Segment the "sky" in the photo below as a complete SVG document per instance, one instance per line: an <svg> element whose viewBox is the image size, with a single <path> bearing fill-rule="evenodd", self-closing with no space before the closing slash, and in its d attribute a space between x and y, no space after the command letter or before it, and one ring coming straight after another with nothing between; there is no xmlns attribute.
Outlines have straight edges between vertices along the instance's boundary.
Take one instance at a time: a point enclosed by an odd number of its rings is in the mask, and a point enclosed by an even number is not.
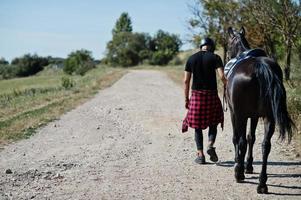
<svg viewBox="0 0 301 200"><path fill-rule="evenodd" d="M185 23L191 15L187 4L192 4L195 0L100 0L0 0L0 56L10 61L15 57L19 57L27 53L36 54L41 56L66 57L71 52L83 48L91 51L94 58L99 59L105 56L106 43L112 39L112 30L116 21L123 12L128 12L131 18L134 32L144 32L153 35L160 29L179 35L181 39L186 39L189 32ZM190 44L184 44L181 49L186 49L191 48Z"/></svg>

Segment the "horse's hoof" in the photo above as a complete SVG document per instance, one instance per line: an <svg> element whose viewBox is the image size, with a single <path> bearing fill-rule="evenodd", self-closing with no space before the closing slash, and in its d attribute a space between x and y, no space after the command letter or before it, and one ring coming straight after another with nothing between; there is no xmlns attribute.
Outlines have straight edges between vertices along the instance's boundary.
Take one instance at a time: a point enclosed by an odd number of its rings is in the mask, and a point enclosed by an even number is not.
<svg viewBox="0 0 301 200"><path fill-rule="evenodd" d="M239 183L243 182L244 178L245 180L244 170L245 169L241 168L237 163L234 168L235 178L237 183Z"/></svg>
<svg viewBox="0 0 301 200"><path fill-rule="evenodd" d="M267 185L261 186L259 185L257 188L257 193L260 194L267 194L268 193L268 189Z"/></svg>
<svg viewBox="0 0 301 200"><path fill-rule="evenodd" d="M249 168L246 168L245 173L248 174L253 174L253 167Z"/></svg>
<svg viewBox="0 0 301 200"><path fill-rule="evenodd" d="M242 179L236 178L236 183L243 183L244 181L244 179Z"/></svg>
<svg viewBox="0 0 301 200"><path fill-rule="evenodd" d="M241 183L244 182L245 178L245 177L244 173L238 174L239 173L235 173L235 178L237 183Z"/></svg>

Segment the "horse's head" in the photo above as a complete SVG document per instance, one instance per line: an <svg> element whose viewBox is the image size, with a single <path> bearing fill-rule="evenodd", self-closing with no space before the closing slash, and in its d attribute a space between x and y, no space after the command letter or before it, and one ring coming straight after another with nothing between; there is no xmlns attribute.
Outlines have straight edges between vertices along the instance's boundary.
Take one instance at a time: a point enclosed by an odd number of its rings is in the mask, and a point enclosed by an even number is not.
<svg viewBox="0 0 301 200"><path fill-rule="evenodd" d="M245 29L242 27L240 31L238 33L233 31L232 27L230 27L229 26L228 31L229 36L228 43L227 59L228 61L231 59L237 56L241 53L248 49L250 49L250 47L246 39L245 38Z"/></svg>

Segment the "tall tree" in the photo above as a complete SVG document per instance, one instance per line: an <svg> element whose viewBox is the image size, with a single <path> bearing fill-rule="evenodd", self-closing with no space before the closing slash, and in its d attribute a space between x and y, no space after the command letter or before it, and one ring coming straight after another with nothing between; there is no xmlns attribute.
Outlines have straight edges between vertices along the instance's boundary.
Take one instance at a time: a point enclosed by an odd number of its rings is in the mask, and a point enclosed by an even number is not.
<svg viewBox="0 0 301 200"><path fill-rule="evenodd" d="M123 32L113 35L113 39L107 43L107 52L106 59L105 59L108 64L115 66L122 66L127 67L136 65L148 56L148 44L150 39L148 35L147 34L139 33Z"/></svg>
<svg viewBox="0 0 301 200"><path fill-rule="evenodd" d="M147 62L151 64L160 65L164 65L168 63L174 56L178 52L180 47L182 43L178 36L173 34L170 34L161 30L159 30L153 38L147 34L143 33L136 33L132 31L131 19L127 13L122 13L120 17L117 21L113 30L112 31L113 36L112 40L107 43L106 53L106 57L103 61L108 64L115 66L122 66L127 67L136 65L140 63Z"/></svg>
<svg viewBox="0 0 301 200"><path fill-rule="evenodd" d="M276 47L279 42L279 34L275 33L273 27L269 25L269 21L266 17L262 17L265 15L265 9L257 4L253 3L253 1L247 0L242 0L241 3L242 3L241 12L241 25L245 27L248 31L247 32L247 38L248 38L251 45L255 47L259 47L264 48L268 55L272 57L276 60L278 59L278 54L277 49Z"/></svg>
<svg viewBox="0 0 301 200"><path fill-rule="evenodd" d="M268 54L276 59L281 55L284 54L285 58L285 63L284 72L286 80L290 80L291 62L291 53L294 44L300 50L300 34L299 27L301 23L301 0L226 0L222 1L216 0L195 0L195 5L191 8L193 16L189 21L189 28L192 30L199 29L200 31L193 39L199 42L200 38L200 33L212 36L217 42L221 44L224 50L224 62L225 60L225 53L227 49L227 42L225 34L228 26L238 24L247 27L248 36L251 46L264 47Z"/></svg>
<svg viewBox="0 0 301 200"><path fill-rule="evenodd" d="M246 3L246 7L250 16L254 16L253 17L263 29L263 34L265 38L265 41L269 43L270 49L273 54L276 50L275 49L275 38L279 32L281 41L285 50L285 58L286 64L284 70L286 80L290 80L291 62L291 54L294 42L295 44L300 36L298 34L298 30L301 20L301 5L300 1L288 0L277 0L279 1L271 0L249 0L245 1L242 1Z"/></svg>
<svg viewBox="0 0 301 200"><path fill-rule="evenodd" d="M132 27L132 22L130 17L128 13L125 12L124 11L116 22L114 29L112 30L112 34L115 35L122 32L132 32L133 28Z"/></svg>

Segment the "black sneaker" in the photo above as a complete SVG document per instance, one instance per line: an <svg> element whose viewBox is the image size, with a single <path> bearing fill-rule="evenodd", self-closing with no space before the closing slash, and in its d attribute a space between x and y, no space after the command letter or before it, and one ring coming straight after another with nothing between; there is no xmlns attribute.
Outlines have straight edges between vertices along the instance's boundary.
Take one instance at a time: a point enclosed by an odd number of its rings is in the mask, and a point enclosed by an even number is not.
<svg viewBox="0 0 301 200"><path fill-rule="evenodd" d="M197 156L197 158L195 160L196 163L199 164L205 164L206 162L205 160L205 156Z"/></svg>
<svg viewBox="0 0 301 200"><path fill-rule="evenodd" d="M208 155L210 156L210 160L213 162L217 162L218 161L218 157L215 151L215 147L209 147L207 151Z"/></svg>

